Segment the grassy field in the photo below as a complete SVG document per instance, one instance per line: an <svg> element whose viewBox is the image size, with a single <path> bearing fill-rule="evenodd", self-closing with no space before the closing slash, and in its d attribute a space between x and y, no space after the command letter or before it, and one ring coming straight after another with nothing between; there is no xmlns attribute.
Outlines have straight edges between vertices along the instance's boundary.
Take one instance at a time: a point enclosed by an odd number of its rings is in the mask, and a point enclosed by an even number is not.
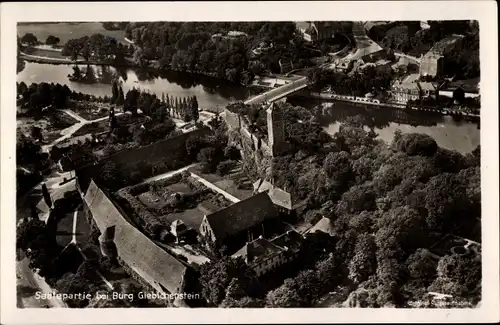
<svg viewBox="0 0 500 325"><path fill-rule="evenodd" d="M62 45L68 41L69 39L80 38L84 36L90 36L96 33L100 33L106 36L110 36L114 37L119 41L124 43L123 37L124 35L123 31L109 31L103 28L102 24L98 22L78 22L74 23L62 23L30 24L28 23L18 24L17 29L17 34L21 37L27 33L33 33L38 39L40 41L44 43L49 34L60 38L60 44Z"/></svg>

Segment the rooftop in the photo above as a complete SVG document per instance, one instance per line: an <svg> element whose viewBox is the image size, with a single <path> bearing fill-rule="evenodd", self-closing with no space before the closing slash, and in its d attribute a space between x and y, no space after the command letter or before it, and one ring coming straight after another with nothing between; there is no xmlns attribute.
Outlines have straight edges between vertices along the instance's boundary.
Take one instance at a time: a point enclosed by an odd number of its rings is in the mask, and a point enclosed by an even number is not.
<svg viewBox="0 0 500 325"><path fill-rule="evenodd" d="M176 293L183 292L184 277L187 271L187 267L155 243L126 220L117 208L104 192L92 180L84 197L85 202L89 208L96 223L101 233L105 233L108 228L115 226L114 241L117 248L119 256L133 269L137 272L154 287L159 284L160 286L165 288L171 293Z"/></svg>
<svg viewBox="0 0 500 325"><path fill-rule="evenodd" d="M313 227L309 229L308 233L313 233L319 231L321 231L328 234L332 236L336 234L335 233L333 229L333 225L331 219L324 217L321 218Z"/></svg>
<svg viewBox="0 0 500 325"><path fill-rule="evenodd" d="M242 257L249 263L278 254L286 252L297 252L299 249L303 239L302 235L295 231L287 231L287 232L270 240L262 237L262 236L248 243L234 254L231 257Z"/></svg>
<svg viewBox="0 0 500 325"><path fill-rule="evenodd" d="M217 239L221 240L232 235L236 235L238 233L261 223L267 219L273 218L277 216L277 212L268 194L263 192L229 206L210 215L206 216L207 220L211 227Z"/></svg>

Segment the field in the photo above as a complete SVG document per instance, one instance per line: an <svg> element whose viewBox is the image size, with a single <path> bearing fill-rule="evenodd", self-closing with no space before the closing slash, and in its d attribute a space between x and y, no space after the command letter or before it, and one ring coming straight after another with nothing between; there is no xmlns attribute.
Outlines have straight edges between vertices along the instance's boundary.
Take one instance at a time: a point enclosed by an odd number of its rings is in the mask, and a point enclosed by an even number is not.
<svg viewBox="0 0 500 325"><path fill-rule="evenodd" d="M60 38L60 44L63 45L70 39L80 38L86 36L90 36L96 33L100 33L106 36L110 36L114 37L119 41L123 43L125 42L123 38L124 34L123 31L109 31L103 28L102 24L98 22L82 22L78 23L56 23L34 24L27 23L25 24L18 24L17 29L17 34L21 37L27 33L32 33L37 37L39 41L44 43L49 34Z"/></svg>
<svg viewBox="0 0 500 325"><path fill-rule="evenodd" d="M78 122L78 121L65 113L61 111L54 111L51 115L47 115L38 120L28 117L19 116L17 119L17 131L25 135L26 136L30 136L31 132L31 128L35 126L41 128L44 142L49 143L61 136L61 130L65 129Z"/></svg>

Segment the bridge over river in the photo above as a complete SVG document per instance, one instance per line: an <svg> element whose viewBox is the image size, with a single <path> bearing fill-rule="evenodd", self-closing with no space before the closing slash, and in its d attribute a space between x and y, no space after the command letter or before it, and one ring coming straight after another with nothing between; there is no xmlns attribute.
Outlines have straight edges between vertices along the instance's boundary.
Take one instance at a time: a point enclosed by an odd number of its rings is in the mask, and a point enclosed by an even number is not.
<svg viewBox="0 0 500 325"><path fill-rule="evenodd" d="M250 98L244 102L246 105L250 105L259 104L266 102L273 102L305 88L309 85L308 82L308 78L304 76L304 77L299 78L281 86L277 88L274 88L262 94L260 94Z"/></svg>

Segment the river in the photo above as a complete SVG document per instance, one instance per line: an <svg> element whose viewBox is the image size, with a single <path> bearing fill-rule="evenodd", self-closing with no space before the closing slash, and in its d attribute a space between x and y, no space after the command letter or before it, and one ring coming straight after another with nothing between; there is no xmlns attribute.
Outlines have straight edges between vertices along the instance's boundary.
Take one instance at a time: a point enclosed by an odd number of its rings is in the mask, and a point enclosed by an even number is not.
<svg viewBox="0 0 500 325"><path fill-rule="evenodd" d="M115 77L119 77L124 93L133 87L148 90L160 97L164 93L174 97L184 97L196 95L200 108L207 109L224 108L230 101L243 100L250 95L250 91L244 88L225 81L215 80L209 77L193 75L175 72L164 73L160 76L151 71L140 71L129 69L117 70L113 67L91 66L96 75L101 76L98 83L69 82L68 75L73 74L73 67L69 65L54 65L26 62L25 68L17 74L17 82L24 81L28 86L32 83L39 83L43 82L65 84L74 91L97 96L111 96L111 80ZM86 70L86 65L80 67Z"/></svg>
<svg viewBox="0 0 500 325"><path fill-rule="evenodd" d="M73 90L84 93L100 96L111 95L111 78L118 76L121 81L125 94L131 87L146 89L160 97L162 92L175 97L183 97L196 95L201 108L206 109L222 108L232 101L246 99L254 92L231 83L207 77L175 72L163 73L159 75L152 71L146 72L129 69L118 70L108 67L92 67L101 78L100 82L91 84L68 81L68 75L73 73L72 67L67 65L51 65L26 62L26 67L17 74L17 82L23 81L27 84L44 82L66 84ZM452 117L431 113L402 110L343 102L335 102L327 105L316 115L328 133L332 134L337 131L341 122L349 116L364 115L367 129L372 128L383 140L388 142L392 141L395 130L399 129L404 133L414 132L427 134L433 137L439 146L465 153L472 152L480 142L480 130L477 122L456 119ZM318 100L290 98L291 103L311 109L321 104Z"/></svg>
<svg viewBox="0 0 500 325"><path fill-rule="evenodd" d="M480 129L477 121L467 120L465 118L459 119L450 116L446 116L436 113L416 111L410 111L386 107L382 107L337 101L332 103L324 103L314 100L298 98L293 98L289 100L292 104L302 106L306 108L313 108L318 105L322 107L316 115L326 132L331 135L338 131L341 123L348 117L359 115L363 116L366 131L372 129L378 134L378 138L390 143L394 136L394 132L398 129L405 133L423 133L433 137L439 146L463 153L468 153L475 149L480 143Z"/></svg>

